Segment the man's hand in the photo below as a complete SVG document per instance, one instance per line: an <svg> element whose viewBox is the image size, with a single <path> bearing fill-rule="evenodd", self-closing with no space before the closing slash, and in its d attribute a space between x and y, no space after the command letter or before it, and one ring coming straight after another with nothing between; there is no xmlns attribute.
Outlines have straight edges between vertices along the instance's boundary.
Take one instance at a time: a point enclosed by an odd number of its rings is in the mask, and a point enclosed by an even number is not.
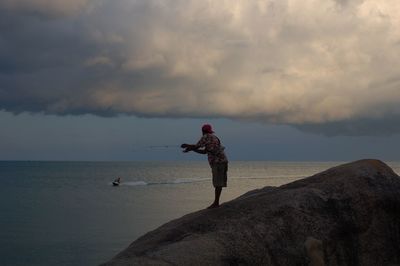
<svg viewBox="0 0 400 266"><path fill-rule="evenodd" d="M186 153L190 151L195 150L196 146L194 145L183 143L185 144L180 145L182 146L180 147L184 149L183 152Z"/></svg>

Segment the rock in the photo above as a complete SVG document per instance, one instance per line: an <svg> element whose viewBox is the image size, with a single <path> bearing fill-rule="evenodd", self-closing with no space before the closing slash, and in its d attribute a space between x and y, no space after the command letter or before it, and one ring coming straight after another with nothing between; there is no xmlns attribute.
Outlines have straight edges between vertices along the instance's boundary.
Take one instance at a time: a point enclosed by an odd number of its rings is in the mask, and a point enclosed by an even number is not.
<svg viewBox="0 0 400 266"><path fill-rule="evenodd" d="M307 254L310 260L310 266L325 266L323 250L323 242L312 237L308 237L305 242L305 246Z"/></svg>
<svg viewBox="0 0 400 266"><path fill-rule="evenodd" d="M249 192L232 201L222 204L220 208L195 212L174 220L139 238L104 266L131 265L311 265L322 261L323 265L361 265L365 266L388 265L400 265L400 178L383 162L376 160L362 160L329 169L319 174L278 187L267 187Z"/></svg>

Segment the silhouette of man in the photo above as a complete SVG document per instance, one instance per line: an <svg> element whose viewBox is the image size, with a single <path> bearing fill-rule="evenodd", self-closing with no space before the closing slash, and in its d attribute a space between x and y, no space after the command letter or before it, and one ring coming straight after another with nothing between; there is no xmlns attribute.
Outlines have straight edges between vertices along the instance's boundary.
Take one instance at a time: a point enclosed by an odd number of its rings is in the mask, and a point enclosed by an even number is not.
<svg viewBox="0 0 400 266"><path fill-rule="evenodd" d="M200 140L195 144L182 144L181 147L185 149L182 151L186 153L192 151L196 152L200 154L207 154L209 163L212 171L212 175L213 185L215 188L215 197L214 202L207 209L219 207L219 201L222 190L222 188L227 186L227 182L228 160L225 154L224 149L219 138L215 135L211 125L205 123L202 127L202 136Z"/></svg>

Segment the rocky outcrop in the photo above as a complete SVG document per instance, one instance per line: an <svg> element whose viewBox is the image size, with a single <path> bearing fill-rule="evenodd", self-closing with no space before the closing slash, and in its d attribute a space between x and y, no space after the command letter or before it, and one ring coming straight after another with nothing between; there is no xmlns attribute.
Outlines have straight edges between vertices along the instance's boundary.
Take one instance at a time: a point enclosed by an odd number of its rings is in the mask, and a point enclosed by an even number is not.
<svg viewBox="0 0 400 266"><path fill-rule="evenodd" d="M104 265L245 265L361 265L365 266L390 265L400 265L400 178L383 162L376 160L363 160L335 167L310 177L278 187L267 187L249 192L236 199L226 203L217 209L203 210L189 214L166 224L134 241L130 246Z"/></svg>

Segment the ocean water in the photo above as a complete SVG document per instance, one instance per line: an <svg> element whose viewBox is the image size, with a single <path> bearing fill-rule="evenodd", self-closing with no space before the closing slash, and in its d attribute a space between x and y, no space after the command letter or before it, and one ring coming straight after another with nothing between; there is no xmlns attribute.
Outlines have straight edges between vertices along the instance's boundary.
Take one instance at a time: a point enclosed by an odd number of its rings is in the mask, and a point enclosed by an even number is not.
<svg viewBox="0 0 400 266"><path fill-rule="evenodd" d="M141 235L171 220L206 207L212 202L214 194L210 176L210 169L207 162L22 162L2 161L0 165L0 179L2 184L0 188L0 265L6 266L89 265L97 265L110 259ZM341 163L335 162L230 162L228 174L228 187L222 191L221 202L225 202L235 198L250 190L268 186L278 186L325 170ZM116 177L122 177L122 184L115 188L111 183ZM400 162L389 163L398 174L400 170Z"/></svg>

